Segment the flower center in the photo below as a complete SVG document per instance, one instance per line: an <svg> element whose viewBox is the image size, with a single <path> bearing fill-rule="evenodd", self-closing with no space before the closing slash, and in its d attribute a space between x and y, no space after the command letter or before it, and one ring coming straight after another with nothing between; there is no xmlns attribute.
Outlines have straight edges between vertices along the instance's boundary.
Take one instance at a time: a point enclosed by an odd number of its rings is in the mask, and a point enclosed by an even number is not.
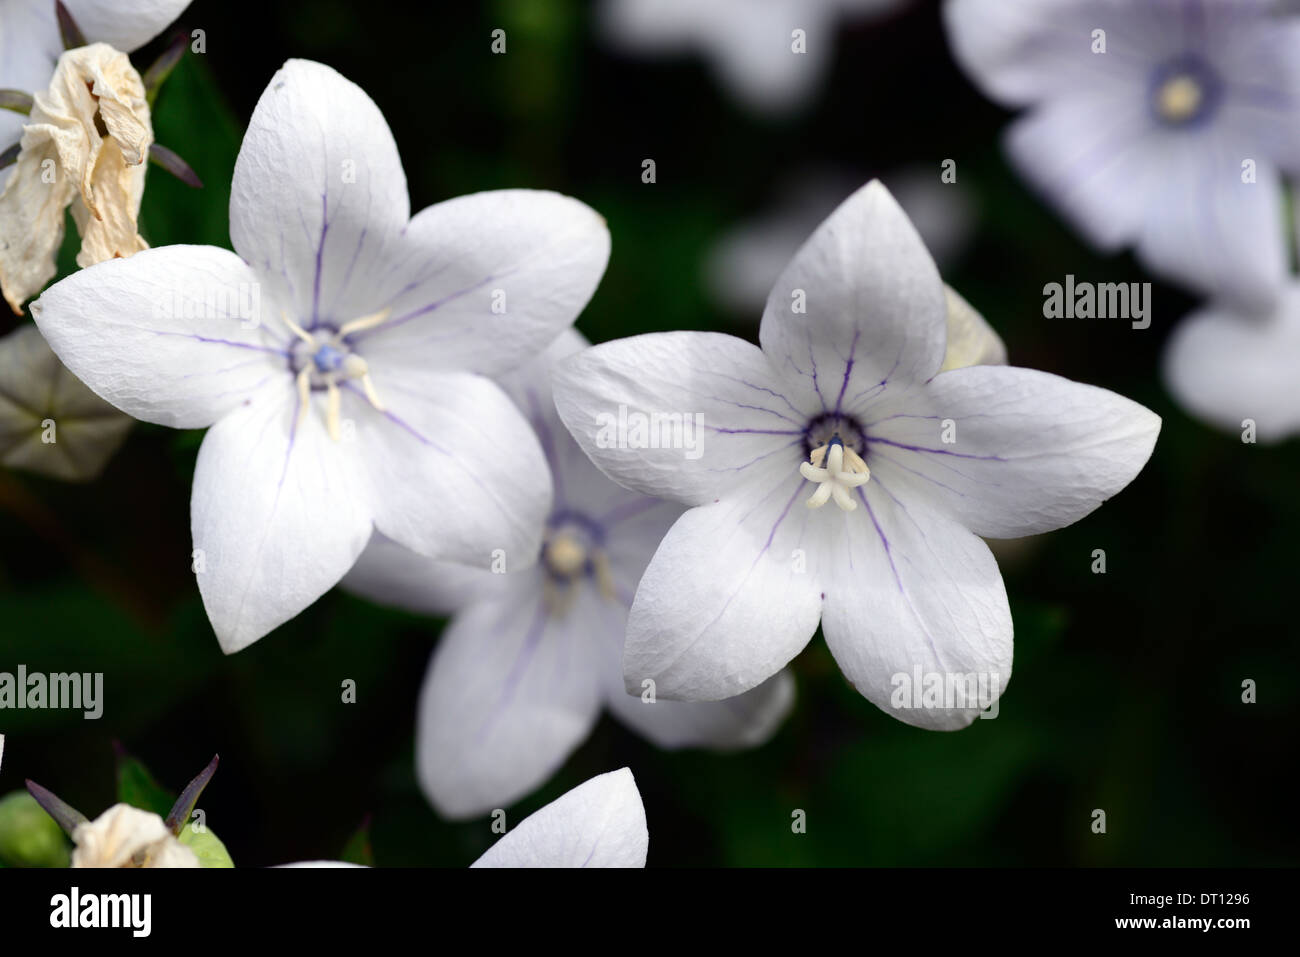
<svg viewBox="0 0 1300 957"><path fill-rule="evenodd" d="M593 579L602 595L610 600L616 596L610 563L603 547L603 529L589 518L578 513L562 512L552 517L542 545L541 563L546 574L544 599L549 610L557 616L565 613L571 605L577 586L587 578Z"/></svg>
<svg viewBox="0 0 1300 957"><path fill-rule="evenodd" d="M299 397L299 426L308 411L312 391L325 390L327 397L326 425L331 437L337 441L341 436L340 419L341 396L339 383L358 379L367 398L376 411L384 411L384 406L374 389L365 360L353 351L345 339L351 334L382 323L389 315L389 309L348 322L337 329L329 328L308 332L282 312L283 321L299 340L291 352L290 367L295 374Z"/></svg>
<svg viewBox="0 0 1300 957"><path fill-rule="evenodd" d="M848 512L856 509L857 503L853 500L851 490L864 484L869 480L870 470L855 450L846 446L839 435L835 433L826 444L811 450L809 460L800 464L799 473L807 480L818 486L806 503L811 508L819 508L832 498L841 510Z"/></svg>
<svg viewBox="0 0 1300 957"><path fill-rule="evenodd" d="M1214 71L1198 58L1187 56L1171 61L1156 70L1151 82L1151 108L1157 119L1168 126L1185 127L1204 121L1214 110L1219 98L1220 84Z"/></svg>

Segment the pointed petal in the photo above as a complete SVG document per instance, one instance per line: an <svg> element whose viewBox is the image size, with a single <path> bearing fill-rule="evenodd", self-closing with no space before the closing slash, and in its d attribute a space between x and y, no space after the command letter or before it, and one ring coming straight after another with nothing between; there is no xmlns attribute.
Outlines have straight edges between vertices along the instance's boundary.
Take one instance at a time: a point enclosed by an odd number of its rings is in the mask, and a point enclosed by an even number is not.
<svg viewBox="0 0 1300 957"><path fill-rule="evenodd" d="M327 66L304 60L289 60L274 76L255 107L235 165L230 206L231 236L235 249L264 278L274 299L306 329L323 322L339 325L374 311L373 277L389 267L410 212L406 181L394 140L380 110L360 88Z"/></svg>
<svg viewBox="0 0 1300 957"><path fill-rule="evenodd" d="M196 463L191 509L198 584L211 623L225 653L237 652L302 611L335 585L352 566L371 536L370 488L356 461L355 450L331 439L313 411L299 421L296 398L287 383L264 388L214 425L205 436ZM359 417L361 401L344 396L344 415Z"/></svg>
<svg viewBox="0 0 1300 957"><path fill-rule="evenodd" d="M237 255L215 247L175 246L150 250L82 270L52 286L30 308L43 336L68 368L97 394L135 418L178 428L203 428L243 402L252 391L282 375L289 382L288 354L257 322L259 297L257 279Z"/></svg>
<svg viewBox="0 0 1300 957"><path fill-rule="evenodd" d="M535 561L540 548L542 527L551 504L552 487L546 462L536 438L519 411L496 384L483 377L467 373L416 373L378 367L371 369L386 410L356 417L356 440L362 451L375 508L375 526L387 537L428 557L454 561L490 570L499 551L510 568L523 568ZM347 389L362 403L359 389Z"/></svg>
<svg viewBox="0 0 1300 957"><path fill-rule="evenodd" d="M784 397L782 384L761 351L740 339L716 333L672 332L632 337L593 347L558 365L554 374L555 404L570 433L601 470L620 485L646 494L691 504L711 501L756 473L772 467L793 472L804 455L801 439L808 415Z"/></svg>
<svg viewBox="0 0 1300 957"><path fill-rule="evenodd" d="M998 335L983 317L962 297L950 287L945 286L947 305L947 344L945 357L941 371L973 365L1005 365L1007 361L1006 347Z"/></svg>
<svg viewBox="0 0 1300 957"><path fill-rule="evenodd" d="M821 590L814 555L817 534L825 529L824 513L803 507L809 485L794 472L770 486L749 487L720 502L688 510L669 531L642 578L629 614L623 673L627 691L640 695L645 679L652 679L657 698L698 701L724 699L754 688L783 668L807 643L816 630L821 610Z"/></svg>
<svg viewBox="0 0 1300 957"><path fill-rule="evenodd" d="M544 783L590 733L601 707L600 657L594 654L592 627L600 628L599 597L592 589L582 588L562 615L551 615L543 601L541 570L514 574L508 594L470 606L448 626L431 661L421 693L417 729L417 770L423 790L443 817L467 818L509 806Z"/></svg>
<svg viewBox="0 0 1300 957"><path fill-rule="evenodd" d="M826 412L856 412L865 402L932 377L943 361L946 332L945 290L929 253L902 209L879 181L872 181L844 201L804 244L773 287L761 322L760 339L764 352L784 381L799 388L800 401Z"/></svg>
<svg viewBox="0 0 1300 957"><path fill-rule="evenodd" d="M400 256L378 269L372 282L385 291L379 301L393 312L386 323L356 335L367 354L390 364L416 369L466 369L488 375L502 374L536 355L576 319L591 297L603 273L609 254L609 234L604 219L581 202L556 193L530 190L501 190L462 196L427 208L412 219L402 241Z"/></svg>
<svg viewBox="0 0 1300 957"><path fill-rule="evenodd" d="M624 768L594 777L531 815L510 831L471 866L477 867L644 867L649 842L644 809L631 771Z"/></svg>
<svg viewBox="0 0 1300 957"><path fill-rule="evenodd" d="M1111 392L1038 371L1010 367L976 366L942 373L922 392L913 393L908 406L865 425L872 487L879 480L921 496L983 537L1014 538L1063 527L1083 518L1134 480L1151 455L1160 426L1160 418L1139 404Z"/></svg>
<svg viewBox="0 0 1300 957"><path fill-rule="evenodd" d="M827 569L823 631L832 654L856 689L881 709L907 723L937 731L965 727L1006 688L1012 666L1012 621L1001 576L987 545L975 535L915 498L903 500L904 488L874 479L856 492L863 505L834 532ZM961 691L928 707L921 695L927 675ZM895 698L895 691L919 671L924 680L912 699ZM964 698L967 674L975 675L975 695ZM978 698L981 676L988 695Z"/></svg>

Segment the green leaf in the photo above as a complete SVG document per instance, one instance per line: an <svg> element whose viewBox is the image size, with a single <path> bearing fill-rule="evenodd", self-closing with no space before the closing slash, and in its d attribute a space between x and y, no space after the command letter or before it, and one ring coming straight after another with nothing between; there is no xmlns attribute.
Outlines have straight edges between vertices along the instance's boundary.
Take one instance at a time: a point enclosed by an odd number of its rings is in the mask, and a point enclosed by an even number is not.
<svg viewBox="0 0 1300 957"><path fill-rule="evenodd" d="M370 838L371 815L367 814L358 829L349 839L340 855L339 860L368 867L374 867L374 856Z"/></svg>
<svg viewBox="0 0 1300 957"><path fill-rule="evenodd" d="M235 866L225 846L210 829L205 828L197 833L188 822L179 835L179 841L193 851L199 859L200 866L206 868L231 868Z"/></svg>
<svg viewBox="0 0 1300 957"><path fill-rule="evenodd" d="M145 766L137 759L130 755L118 745L117 750L117 801L166 817L174 804L175 798L169 791L159 785Z"/></svg>

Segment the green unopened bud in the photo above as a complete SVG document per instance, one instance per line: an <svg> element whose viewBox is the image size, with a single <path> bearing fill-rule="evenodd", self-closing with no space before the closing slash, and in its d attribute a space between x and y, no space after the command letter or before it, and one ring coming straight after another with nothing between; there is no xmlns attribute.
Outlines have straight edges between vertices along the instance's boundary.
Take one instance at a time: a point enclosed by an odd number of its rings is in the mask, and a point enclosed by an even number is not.
<svg viewBox="0 0 1300 957"><path fill-rule="evenodd" d="M12 867L45 867L62 868L68 866L70 858L67 841L57 823L45 812L31 795L23 791L15 791L0 799L0 863Z"/></svg>
<svg viewBox="0 0 1300 957"><path fill-rule="evenodd" d="M200 867L207 868L234 868L233 861L223 843L206 827L196 832L188 822L179 833L179 842L190 848L199 859Z"/></svg>

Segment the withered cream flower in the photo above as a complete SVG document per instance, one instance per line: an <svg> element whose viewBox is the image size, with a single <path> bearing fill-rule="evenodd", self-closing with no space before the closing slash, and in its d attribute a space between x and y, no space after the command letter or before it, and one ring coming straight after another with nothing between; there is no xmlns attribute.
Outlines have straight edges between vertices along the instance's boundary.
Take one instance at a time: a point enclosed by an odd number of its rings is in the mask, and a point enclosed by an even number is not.
<svg viewBox="0 0 1300 957"><path fill-rule="evenodd" d="M0 288L15 313L55 275L57 253L63 238L64 211L70 206L83 242L76 264L83 267L140 251L148 246L138 234L137 219L144 186L145 164L153 136L144 84L125 54L102 42L67 51L60 57L47 91L35 93L29 123L24 126L19 157L0 199Z"/></svg>
<svg viewBox="0 0 1300 957"><path fill-rule="evenodd" d="M75 845L71 866L75 868L191 868L200 866L197 856L172 834L160 816L119 802L94 820L79 825L73 830L72 837Z"/></svg>

